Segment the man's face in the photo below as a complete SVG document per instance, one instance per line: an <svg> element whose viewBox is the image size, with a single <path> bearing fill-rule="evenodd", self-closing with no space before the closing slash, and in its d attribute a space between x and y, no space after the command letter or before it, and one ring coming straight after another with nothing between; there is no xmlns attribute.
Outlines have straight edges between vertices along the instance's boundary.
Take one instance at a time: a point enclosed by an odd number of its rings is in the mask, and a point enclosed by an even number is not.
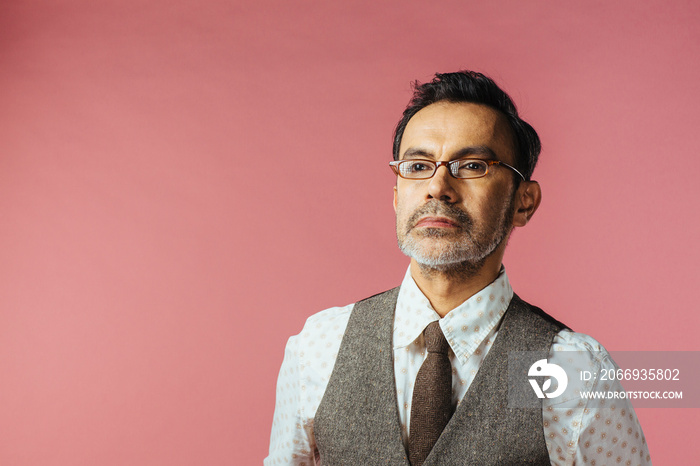
<svg viewBox="0 0 700 466"><path fill-rule="evenodd" d="M514 209L514 184L512 171L504 167L493 165L485 177L465 180L452 178L446 166L441 166L432 178L424 180L410 180L398 178L394 194L398 243L402 251L419 263L434 269L445 270L464 268L476 269L497 249L502 252L511 229ZM515 164L513 144L510 130L504 116L490 107L471 103L452 103L443 101L428 106L419 111L407 124L402 138L399 154L401 160L415 158L443 161L467 158L502 161L511 165Z"/></svg>

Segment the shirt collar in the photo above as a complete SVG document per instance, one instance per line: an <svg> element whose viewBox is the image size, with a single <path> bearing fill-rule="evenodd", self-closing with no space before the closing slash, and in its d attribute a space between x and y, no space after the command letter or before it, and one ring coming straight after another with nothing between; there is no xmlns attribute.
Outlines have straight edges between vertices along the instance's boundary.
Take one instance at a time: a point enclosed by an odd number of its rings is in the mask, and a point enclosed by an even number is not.
<svg viewBox="0 0 700 466"><path fill-rule="evenodd" d="M457 358L464 363L499 322L506 310L512 298L513 292L503 265L495 280L442 318L435 312L429 301L418 287L412 277L409 266L400 288L395 315L393 340L395 349L406 347L411 344L420 336L427 325L431 322L439 320L444 334Z"/></svg>

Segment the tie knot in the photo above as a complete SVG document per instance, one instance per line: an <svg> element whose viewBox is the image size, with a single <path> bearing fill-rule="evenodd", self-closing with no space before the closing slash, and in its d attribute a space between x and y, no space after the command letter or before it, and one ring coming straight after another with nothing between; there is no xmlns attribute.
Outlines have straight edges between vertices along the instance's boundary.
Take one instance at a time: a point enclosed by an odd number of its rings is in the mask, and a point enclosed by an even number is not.
<svg viewBox="0 0 700 466"><path fill-rule="evenodd" d="M438 321L434 321L428 325L424 331L424 335L427 351L430 353L438 353L447 354L449 347L449 345L442 331Z"/></svg>

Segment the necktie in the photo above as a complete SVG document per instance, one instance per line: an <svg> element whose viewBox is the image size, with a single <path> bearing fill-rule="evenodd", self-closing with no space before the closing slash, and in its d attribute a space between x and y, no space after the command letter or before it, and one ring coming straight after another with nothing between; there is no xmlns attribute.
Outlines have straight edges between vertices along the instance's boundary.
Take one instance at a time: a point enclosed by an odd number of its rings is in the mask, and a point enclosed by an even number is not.
<svg viewBox="0 0 700 466"><path fill-rule="evenodd" d="M418 466L422 465L452 415L452 405L451 401L452 387L452 375L451 366L448 356L449 345L437 321L428 325L424 331L425 342L428 354L418 372L414 386L410 418L409 453L409 459L412 466Z"/></svg>

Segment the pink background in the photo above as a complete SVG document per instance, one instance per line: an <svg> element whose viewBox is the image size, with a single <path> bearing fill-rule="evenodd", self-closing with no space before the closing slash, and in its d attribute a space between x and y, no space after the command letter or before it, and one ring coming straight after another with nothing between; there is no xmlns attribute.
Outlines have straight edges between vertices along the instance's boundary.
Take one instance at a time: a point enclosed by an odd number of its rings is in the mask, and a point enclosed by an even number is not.
<svg viewBox="0 0 700 466"><path fill-rule="evenodd" d="M696 288L700 258L700 128L699 2L638 1L368 1L341 2L283 1L3 1L0 5L0 463L4 465L192 465L259 464L267 451L274 401L275 382L287 337L299 331L307 315L331 306L345 304L399 284L408 262L395 247L390 161L391 133L409 97L409 81L467 67L489 73L514 97L524 117L538 130L545 146L535 177L541 182L545 199L530 225L514 234L505 261L515 291L577 329L594 336L611 350L699 350ZM638 410L655 464L686 464L698 455L698 410ZM340 177L341 170L355 164L372 168L366 178Z"/></svg>

